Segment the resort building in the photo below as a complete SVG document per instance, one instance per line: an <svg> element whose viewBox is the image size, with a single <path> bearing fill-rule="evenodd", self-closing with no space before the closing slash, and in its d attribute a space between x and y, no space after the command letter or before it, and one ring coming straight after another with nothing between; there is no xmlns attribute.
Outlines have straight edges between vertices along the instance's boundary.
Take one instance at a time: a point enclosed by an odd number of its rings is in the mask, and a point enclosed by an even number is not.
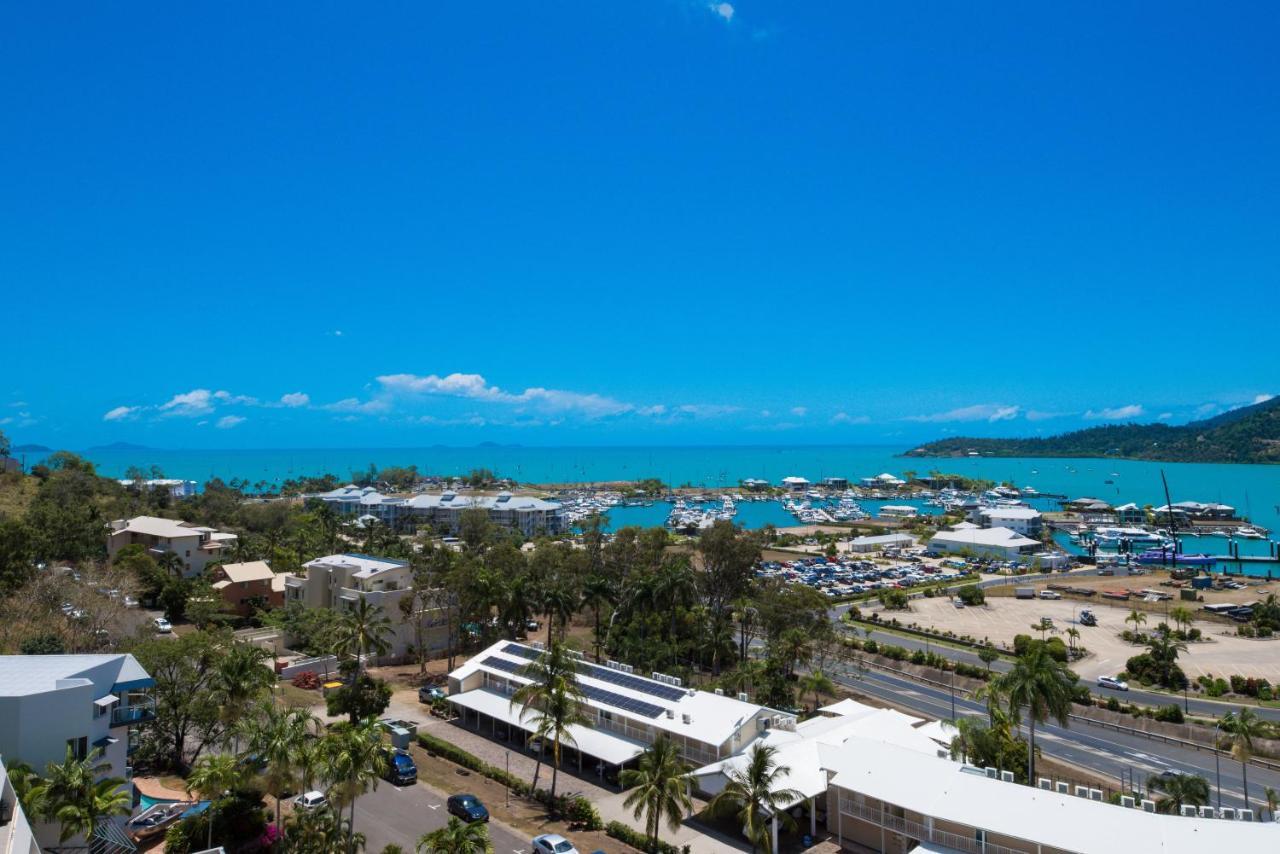
<svg viewBox="0 0 1280 854"><path fill-rule="evenodd" d="M741 481L742 487L748 491L753 492L760 492L768 489L771 485L767 480L755 478L747 478Z"/></svg>
<svg viewBox="0 0 1280 854"><path fill-rule="evenodd" d="M0 854L40 854L40 849L13 784L9 779L3 756L0 756Z"/></svg>
<svg viewBox="0 0 1280 854"><path fill-rule="evenodd" d="M579 768L617 768L634 760L662 734L668 734L687 762L699 766L733 755L762 733L774 728L795 728L795 716L750 702L744 693L736 697L684 688L679 679L654 673L651 678L634 673L630 667L617 662L600 665L580 661L577 680L587 698L582 710L589 720L587 725L571 725ZM482 733L516 735L527 741L537 728L536 712L522 717L519 705L512 706L511 697L518 687L531 681L522 675L524 668L542 654L542 645L499 641L476 655L449 674L449 701L464 721Z"/></svg>
<svg viewBox="0 0 1280 854"><path fill-rule="evenodd" d="M9 766L21 761L42 772L48 763L64 762L69 747L76 757L85 757L95 749L101 750L102 776L130 778L129 756L136 746L134 727L155 718L155 703L148 691L156 683L131 654L94 654L90 655L22 655L0 656L0 755ZM56 825L41 825L35 830L42 848L57 844Z"/></svg>
<svg viewBox="0 0 1280 854"><path fill-rule="evenodd" d="M401 530L419 525L431 525L451 533L457 533L462 513L469 509L483 509L494 524L521 531L527 538L541 534L556 535L567 531L566 516L561 504L529 496L517 496L505 491L493 496L462 495L452 490L437 494L420 494L409 497L385 495L372 488L349 485L335 490L310 496L325 502L342 515L355 517L362 522L371 518L396 530Z"/></svg>
<svg viewBox="0 0 1280 854"><path fill-rule="evenodd" d="M182 573L187 579L201 575L210 563L222 560L237 538L236 534L219 532L211 528L159 517L141 516L111 521L107 545L109 558L113 560L119 551L128 545L139 544L144 546L152 557L160 559L167 554L176 554L182 563Z"/></svg>
<svg viewBox="0 0 1280 854"><path fill-rule="evenodd" d="M992 506L978 509L972 521L984 528L1006 528L1026 537L1038 539L1042 528L1042 520L1041 513L1033 508L1021 506Z"/></svg>
<svg viewBox="0 0 1280 854"><path fill-rule="evenodd" d="M1191 501L1184 501L1158 507L1153 510L1158 522L1166 522L1171 513L1175 521L1236 521L1236 511L1234 507L1219 503L1206 503Z"/></svg>
<svg viewBox="0 0 1280 854"><path fill-rule="evenodd" d="M879 508L877 515L882 518L895 519L906 519L915 518L919 513L918 508L908 505L885 505Z"/></svg>
<svg viewBox="0 0 1280 854"><path fill-rule="evenodd" d="M789 476L783 478L781 482L783 488L788 492L796 494L801 494L809 490L811 485L810 481L805 478L796 476Z"/></svg>
<svg viewBox="0 0 1280 854"><path fill-rule="evenodd" d="M1062 506L1064 510L1081 514L1087 516L1113 518L1114 514L1112 506L1108 503L1099 499L1088 497L1083 497L1064 502Z"/></svg>
<svg viewBox="0 0 1280 854"><path fill-rule="evenodd" d="M829 490L844 490L848 488L849 484L847 478L841 477L833 476L822 478L822 485Z"/></svg>
<svg viewBox="0 0 1280 854"><path fill-rule="evenodd" d="M863 487L870 488L895 488L906 485L906 481L889 473L882 473L876 476L862 478L860 482Z"/></svg>
<svg viewBox="0 0 1280 854"><path fill-rule="evenodd" d="M962 554L1003 560L1016 561L1039 551L1043 546L1038 542L1007 528L995 527L963 530L940 531L931 537L928 544L930 551L939 554Z"/></svg>
<svg viewBox="0 0 1280 854"><path fill-rule="evenodd" d="M389 638L388 657L401 658L413 651L419 630L423 631L423 642L431 655L443 652L447 644L447 627L443 608L420 609L407 616L400 606L401 599L414 596L412 568L406 561L349 553L322 557L304 564L305 575L284 575L284 599L286 604L296 602L308 608L322 608L343 612L351 610L360 599L365 599L392 623L393 633Z"/></svg>
<svg viewBox="0 0 1280 854"><path fill-rule="evenodd" d="M1124 526L1139 526L1146 523L1146 513L1145 509L1132 502L1115 507L1114 511L1117 523Z"/></svg>
<svg viewBox="0 0 1280 854"><path fill-rule="evenodd" d="M211 570L212 586L222 597L228 610L242 616L249 616L257 609L269 609L282 605L284 600L284 577L276 575L265 561L242 562L217 565Z"/></svg>
<svg viewBox="0 0 1280 854"><path fill-rule="evenodd" d="M117 482L126 487L140 487L147 490L160 489L167 491L172 498L179 499L194 496L197 492L197 482L192 480L168 479L157 479L135 480L121 479Z"/></svg>
<svg viewBox="0 0 1280 854"><path fill-rule="evenodd" d="M881 551L887 548L908 548L916 544L916 539L910 535L902 534L886 534L888 535L860 536L853 539L848 543L848 551L855 553L867 553Z"/></svg>

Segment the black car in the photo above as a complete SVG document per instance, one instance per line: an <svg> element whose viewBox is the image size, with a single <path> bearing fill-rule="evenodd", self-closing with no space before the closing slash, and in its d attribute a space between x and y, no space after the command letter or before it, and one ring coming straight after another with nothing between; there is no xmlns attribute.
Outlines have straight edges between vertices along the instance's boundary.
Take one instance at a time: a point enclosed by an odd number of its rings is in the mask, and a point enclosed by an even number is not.
<svg viewBox="0 0 1280 854"><path fill-rule="evenodd" d="M481 803L477 797L471 794L457 794L449 797L447 801L447 811L451 814L469 823L482 821L489 822L489 813L486 807Z"/></svg>

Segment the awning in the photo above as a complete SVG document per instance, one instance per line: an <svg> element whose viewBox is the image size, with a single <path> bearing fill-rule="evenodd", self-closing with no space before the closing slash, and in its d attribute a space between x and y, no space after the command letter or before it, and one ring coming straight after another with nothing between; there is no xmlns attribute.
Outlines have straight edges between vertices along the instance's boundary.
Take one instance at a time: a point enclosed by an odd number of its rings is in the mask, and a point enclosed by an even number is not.
<svg viewBox="0 0 1280 854"><path fill-rule="evenodd" d="M93 746L99 748L105 748L108 746L118 743L119 739L111 736L107 736L93 742Z"/></svg>
<svg viewBox="0 0 1280 854"><path fill-rule="evenodd" d="M94 705L101 708L105 708L119 702L119 697L113 694L108 694L94 701Z"/></svg>
<svg viewBox="0 0 1280 854"><path fill-rule="evenodd" d="M610 732L574 724L568 728L574 746L581 752L612 765L620 765L642 754L646 750L646 745ZM491 717L506 724L531 733L536 731L536 715L532 712L521 721L519 706L512 708L509 697L482 689L477 689L448 697L449 702Z"/></svg>

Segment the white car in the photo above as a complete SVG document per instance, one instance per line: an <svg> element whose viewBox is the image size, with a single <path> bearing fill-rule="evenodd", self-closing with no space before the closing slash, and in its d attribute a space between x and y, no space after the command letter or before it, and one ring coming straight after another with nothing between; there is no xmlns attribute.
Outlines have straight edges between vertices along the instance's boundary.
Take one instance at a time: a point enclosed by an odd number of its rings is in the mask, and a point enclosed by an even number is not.
<svg viewBox="0 0 1280 854"><path fill-rule="evenodd" d="M532 843L533 854L579 854L578 850L566 839L558 834L546 834L533 838Z"/></svg>
<svg viewBox="0 0 1280 854"><path fill-rule="evenodd" d="M1056 591L1050 590L1043 590L1039 592L1039 598L1042 600L1058 600L1062 599L1061 594Z"/></svg>
<svg viewBox="0 0 1280 854"><path fill-rule="evenodd" d="M313 790L297 796L292 800L297 808L311 810L324 806L328 803L325 794L319 791Z"/></svg>
<svg viewBox="0 0 1280 854"><path fill-rule="evenodd" d="M158 617L154 619L153 624L156 631L160 633L170 633L172 630L172 625L165 617Z"/></svg>
<svg viewBox="0 0 1280 854"><path fill-rule="evenodd" d="M1129 687L1127 683L1120 679L1108 676L1100 676L1097 681L1097 686L1120 691L1128 691Z"/></svg>

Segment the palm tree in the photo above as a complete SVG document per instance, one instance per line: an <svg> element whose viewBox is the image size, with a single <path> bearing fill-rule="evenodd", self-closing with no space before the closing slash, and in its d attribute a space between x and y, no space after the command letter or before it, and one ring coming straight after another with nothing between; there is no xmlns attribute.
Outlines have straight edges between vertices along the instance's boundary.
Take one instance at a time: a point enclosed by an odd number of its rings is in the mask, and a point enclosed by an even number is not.
<svg viewBox="0 0 1280 854"><path fill-rule="evenodd" d="M361 596L352 608L347 611L337 629L334 643L336 654L344 657L355 656L357 661L357 674L363 670L365 656L371 652L376 656L385 655L390 647L388 638L393 631L390 619L385 615L381 606L370 604L366 597Z"/></svg>
<svg viewBox="0 0 1280 854"><path fill-rule="evenodd" d="M1275 789L1271 787L1264 787L1264 796L1266 800L1269 813L1273 821L1276 819L1277 807L1280 802L1280 793Z"/></svg>
<svg viewBox="0 0 1280 854"><path fill-rule="evenodd" d="M757 744L748 753L746 767L727 770L728 780L723 789L713 798L708 807L712 814L733 814L743 827L754 854L758 849L767 854L774 854L774 847L769 825L770 820L791 826L795 823L786 812L787 807L803 798L802 793L794 789L779 788L781 778L789 775L790 767L778 766L775 759L776 747Z"/></svg>
<svg viewBox="0 0 1280 854"><path fill-rule="evenodd" d="M562 640L566 636L569 621L578 608L579 598L575 590L568 584L562 581L550 584L541 597L543 608L548 617L548 643L550 643L555 635L555 626L558 619L560 626L559 636Z"/></svg>
<svg viewBox="0 0 1280 854"><path fill-rule="evenodd" d="M380 729L376 721L371 718L354 725L344 722L333 725L324 737L322 750L336 804L346 803L351 810L347 820L350 850L355 851L354 817L356 798L371 787L375 789L387 766Z"/></svg>
<svg viewBox="0 0 1280 854"><path fill-rule="evenodd" d="M594 630L593 641L595 658L600 661L603 644L603 637L601 627L601 619L603 608L612 605L616 602L616 589L612 582L607 576L600 574L593 574L586 579L582 589L582 607L591 609L593 613Z"/></svg>
<svg viewBox="0 0 1280 854"><path fill-rule="evenodd" d="M1011 670L997 678L998 688L1006 696L1012 716L1018 717L1022 709L1026 709L1029 728L1028 761L1028 785L1034 785L1035 728L1037 723L1043 723L1052 717L1063 726L1067 725L1075 677L1063 664L1052 657L1044 643L1034 643L1015 662Z"/></svg>
<svg viewBox="0 0 1280 854"><path fill-rule="evenodd" d="M1135 633L1138 630L1139 626L1147 622L1147 617L1145 613L1136 609L1131 609L1129 614L1125 619L1125 623L1133 623Z"/></svg>
<svg viewBox="0 0 1280 854"><path fill-rule="evenodd" d="M181 557L175 552L169 551L164 551L157 560L158 566L169 574L179 578L183 575L184 563Z"/></svg>
<svg viewBox="0 0 1280 854"><path fill-rule="evenodd" d="M1172 608L1169 613L1169 617L1172 619L1179 630L1185 630L1194 620L1194 616L1190 609L1184 606L1179 605Z"/></svg>
<svg viewBox="0 0 1280 854"><path fill-rule="evenodd" d="M1148 788L1163 792L1164 796L1157 801L1157 808L1159 812L1178 815L1184 805L1204 806L1210 802L1210 785L1204 777L1188 774L1152 776L1148 781Z"/></svg>
<svg viewBox="0 0 1280 854"><path fill-rule="evenodd" d="M1161 684L1167 687L1178 687L1171 684L1172 678L1172 669L1180 652L1185 652L1188 648L1186 643L1176 638L1166 630L1157 632L1146 641L1151 657L1161 666Z"/></svg>
<svg viewBox="0 0 1280 854"><path fill-rule="evenodd" d="M820 700L820 695L830 695L834 694L836 687L832 679L823 670L815 670L799 678L798 688L802 694L811 692L814 697L814 710L816 714Z"/></svg>
<svg viewBox="0 0 1280 854"><path fill-rule="evenodd" d="M264 788L276 801L276 828L283 830L280 819L280 801L293 787L296 781L300 781L304 791L309 789L315 775L318 743L306 736L317 719L303 709L284 710L269 700L263 702L246 721L247 747L265 766L262 776Z"/></svg>
<svg viewBox="0 0 1280 854"><path fill-rule="evenodd" d="M37 816L42 812L40 802L43 792L43 784L38 774L26 762L14 762L8 766L8 779L14 790L15 795L28 815Z"/></svg>
<svg viewBox="0 0 1280 854"><path fill-rule="evenodd" d="M533 783L535 789L541 765L546 736L555 739L554 756L558 769L561 736L572 739L568 732L568 725L583 722L577 706L586 699L577 680L577 660L562 643L553 643L536 659L521 669L520 675L531 680L513 693L510 703L511 707L520 706L520 719L532 714L540 741L540 745ZM554 772L552 790L554 795L556 779ZM558 717L558 721L548 721L548 717Z"/></svg>
<svg viewBox="0 0 1280 854"><path fill-rule="evenodd" d="M1223 716L1219 723L1218 727L1230 737L1232 757L1241 762L1243 786L1246 810L1250 808L1249 793L1247 777L1247 765L1253 754L1254 738L1261 738L1264 734L1266 724L1255 712L1247 708L1242 708L1237 712L1230 712Z"/></svg>
<svg viewBox="0 0 1280 854"><path fill-rule="evenodd" d="M102 820L117 815L128 815L132 809L132 797L125 787L126 781L115 776L94 780L108 766L99 762L101 751L95 748L83 759L78 759L69 745L63 763L48 763L44 780L39 786L38 802L42 810L42 818L60 823L59 842L65 842L75 836L83 835L86 840L91 839Z"/></svg>
<svg viewBox="0 0 1280 854"><path fill-rule="evenodd" d="M242 783L245 775L245 768L234 754L204 755L196 764L186 782L187 793L198 792L210 802L210 813L208 817L208 827L207 850L212 850L213 826L213 814L219 799Z"/></svg>
<svg viewBox="0 0 1280 854"><path fill-rule="evenodd" d="M1073 626L1066 628L1066 633L1069 640L1069 645L1073 651L1080 636L1079 630Z"/></svg>
<svg viewBox="0 0 1280 854"><path fill-rule="evenodd" d="M693 810L693 804L689 792L689 766L681 760L678 748L664 733L640 757L637 768L623 771L620 780L623 788L631 790L623 805L633 809L633 817L639 819L642 814L646 815L646 834L651 849L657 847L660 827L665 816L667 826L673 831L679 827L685 814Z"/></svg>
<svg viewBox="0 0 1280 854"><path fill-rule="evenodd" d="M276 680L274 672L269 666L270 654L263 648L248 644L236 644L231 648L212 674L211 685L213 699L217 704L220 718L227 734L231 735L233 740L233 752L239 753L239 724L246 719L248 709Z"/></svg>
<svg viewBox="0 0 1280 854"><path fill-rule="evenodd" d="M465 823L451 816L446 827L424 834L419 840L416 847L417 854L486 854L489 850L489 839L487 825L482 822Z"/></svg>

